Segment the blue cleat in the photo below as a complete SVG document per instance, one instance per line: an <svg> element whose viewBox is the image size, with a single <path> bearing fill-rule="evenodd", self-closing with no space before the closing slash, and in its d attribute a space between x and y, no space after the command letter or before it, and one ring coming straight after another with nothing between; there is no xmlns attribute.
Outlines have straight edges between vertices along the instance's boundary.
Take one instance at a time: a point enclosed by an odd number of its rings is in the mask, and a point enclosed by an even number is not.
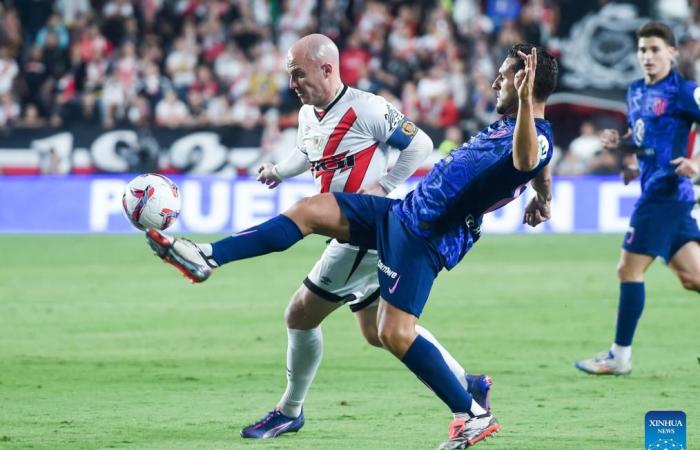
<svg viewBox="0 0 700 450"><path fill-rule="evenodd" d="M240 433L241 437L246 438L263 439L274 438L284 433L295 432L299 431L304 425L304 418L303 409L299 416L295 418L288 417L283 414L279 408L275 408L259 421L241 430Z"/></svg>
<svg viewBox="0 0 700 450"><path fill-rule="evenodd" d="M472 396L474 401L475 401L486 410L490 412L491 409L489 396L491 387L493 383L492 377L488 375L474 375L466 373L466 378L468 385L468 391Z"/></svg>

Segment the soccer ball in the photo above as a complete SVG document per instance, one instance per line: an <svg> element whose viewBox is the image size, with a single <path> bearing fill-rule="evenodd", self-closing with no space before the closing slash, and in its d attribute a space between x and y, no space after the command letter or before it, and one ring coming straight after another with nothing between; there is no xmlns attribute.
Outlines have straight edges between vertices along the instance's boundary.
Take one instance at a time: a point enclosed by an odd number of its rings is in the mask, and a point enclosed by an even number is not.
<svg viewBox="0 0 700 450"><path fill-rule="evenodd" d="M181 209L181 200L178 187L174 182L162 175L149 173L140 175L129 182L126 187L122 199L122 203L126 216L135 227L141 230L152 228L163 230L171 226L177 218Z"/></svg>

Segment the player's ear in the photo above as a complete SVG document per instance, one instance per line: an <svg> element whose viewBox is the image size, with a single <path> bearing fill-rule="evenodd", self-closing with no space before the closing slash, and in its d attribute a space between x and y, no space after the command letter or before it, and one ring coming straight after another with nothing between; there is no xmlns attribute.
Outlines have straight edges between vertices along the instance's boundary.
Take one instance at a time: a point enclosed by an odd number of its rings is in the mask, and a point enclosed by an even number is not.
<svg viewBox="0 0 700 450"><path fill-rule="evenodd" d="M669 46L668 49L670 54L674 60L676 59L678 55L678 51L676 47L672 46Z"/></svg>
<svg viewBox="0 0 700 450"><path fill-rule="evenodd" d="M323 72L325 77L328 78L332 74L333 70L333 66L330 64L326 63L321 66Z"/></svg>

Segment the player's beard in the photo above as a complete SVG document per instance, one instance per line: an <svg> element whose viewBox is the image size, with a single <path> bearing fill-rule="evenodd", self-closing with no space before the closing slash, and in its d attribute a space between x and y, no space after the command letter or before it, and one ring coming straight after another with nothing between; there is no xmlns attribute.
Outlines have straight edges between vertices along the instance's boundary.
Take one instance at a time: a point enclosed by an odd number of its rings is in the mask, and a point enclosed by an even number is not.
<svg viewBox="0 0 700 450"><path fill-rule="evenodd" d="M498 114L503 115L514 113L514 109L516 104L516 99L514 98L504 99L502 96L500 99L500 105L497 101L496 110Z"/></svg>

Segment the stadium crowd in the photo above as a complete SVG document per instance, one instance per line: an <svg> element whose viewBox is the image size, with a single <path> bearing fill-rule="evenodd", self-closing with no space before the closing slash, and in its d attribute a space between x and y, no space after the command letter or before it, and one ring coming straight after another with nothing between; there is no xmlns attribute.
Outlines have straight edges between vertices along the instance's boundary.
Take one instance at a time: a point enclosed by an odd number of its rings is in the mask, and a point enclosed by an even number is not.
<svg viewBox="0 0 700 450"><path fill-rule="evenodd" d="M441 1L257 0L0 0L0 127L66 127L89 124L110 128L123 125L139 127L191 127L235 125L246 128L264 127L263 138L295 125L299 102L287 86L285 67L286 49L301 36L311 32L324 33L337 42L341 50L341 75L346 84L383 95L426 129L444 130L445 141L436 143L442 151L455 147L469 134L496 118L491 84L499 62L511 44L524 41L545 45L557 31L559 13L557 2L549 0L447 0ZM615 158L602 154L590 138L598 132L586 123L573 156L562 160L564 173L603 172L615 169ZM700 7L693 1L688 38L681 46L680 67L688 77L700 79Z"/></svg>

